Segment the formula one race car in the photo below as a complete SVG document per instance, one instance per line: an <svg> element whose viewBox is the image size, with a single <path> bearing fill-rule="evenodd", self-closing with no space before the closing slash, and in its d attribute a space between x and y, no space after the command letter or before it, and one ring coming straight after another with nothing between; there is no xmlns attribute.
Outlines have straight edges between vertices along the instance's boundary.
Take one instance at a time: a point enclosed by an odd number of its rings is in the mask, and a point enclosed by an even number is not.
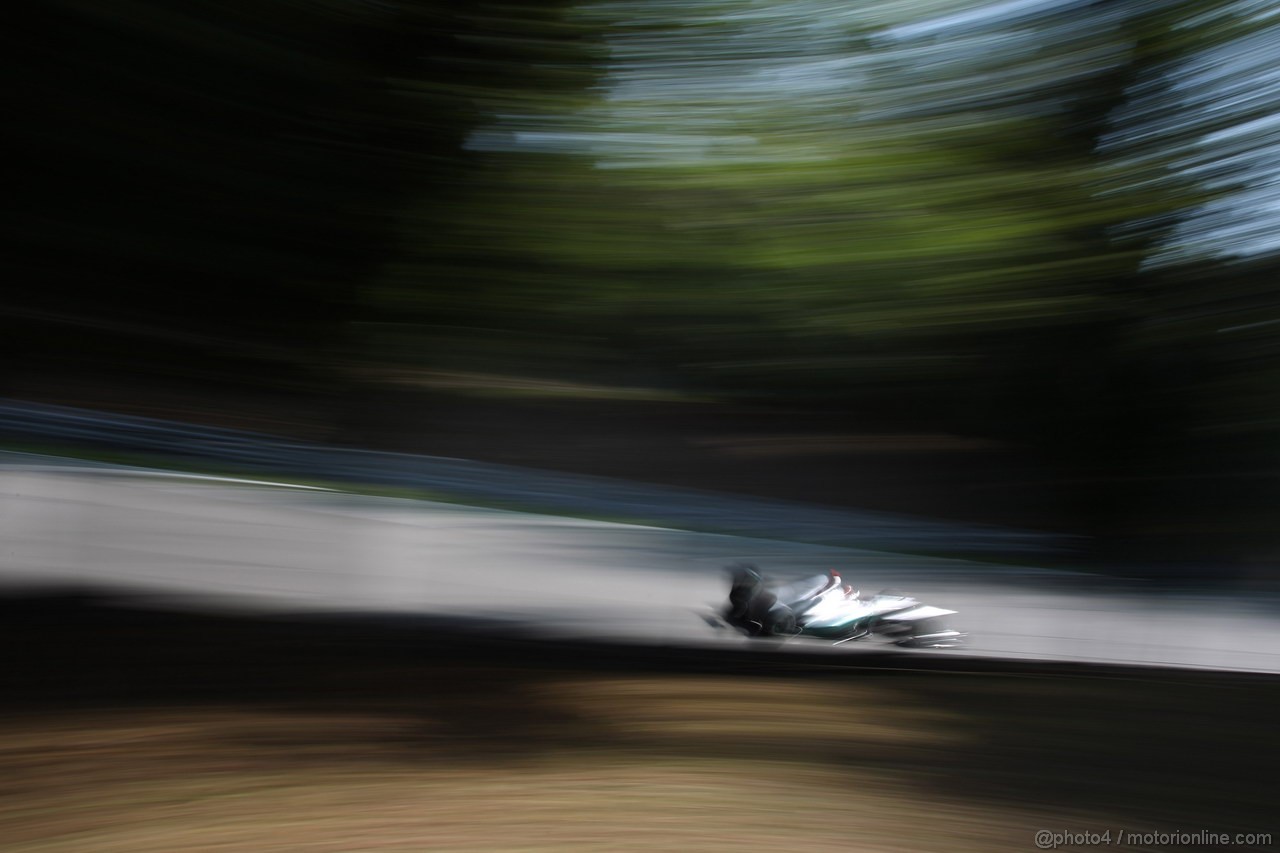
<svg viewBox="0 0 1280 853"><path fill-rule="evenodd" d="M903 647L924 648L950 648L961 645L967 635L947 627L943 620L957 612L924 604L913 598L889 590L866 596L844 583L836 571L788 583L768 582L753 564L738 564L729 567L732 581L727 605L715 618L723 625L737 629L749 636L778 638L807 637L825 640L837 645L870 637L880 637Z"/></svg>

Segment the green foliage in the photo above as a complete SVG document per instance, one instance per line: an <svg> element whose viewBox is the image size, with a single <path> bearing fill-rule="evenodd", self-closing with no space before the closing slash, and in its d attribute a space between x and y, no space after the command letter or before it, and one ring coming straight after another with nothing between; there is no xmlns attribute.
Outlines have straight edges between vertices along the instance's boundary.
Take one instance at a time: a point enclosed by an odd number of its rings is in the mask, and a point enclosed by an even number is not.
<svg viewBox="0 0 1280 853"><path fill-rule="evenodd" d="M189 2L54 0L32 9L26 29L6 32L7 48L25 66L13 136L22 170L12 186L6 252L22 284L3 296L4 367L80 358L68 341L126 368L257 381L258 365L325 366L337 361L530 375L902 409L941 427L1014 436L1111 470L1146 471L1160 453L1187 460L1208 448L1235 467L1271 457L1227 453L1231 435L1260 448L1280 433L1280 406L1268 389L1280 371L1272 238L1263 191L1275 177L1267 58L1280 38L1273 15L1249 0L1142 0L1012 6L957 0L854 4L812 0L467 0Z"/></svg>

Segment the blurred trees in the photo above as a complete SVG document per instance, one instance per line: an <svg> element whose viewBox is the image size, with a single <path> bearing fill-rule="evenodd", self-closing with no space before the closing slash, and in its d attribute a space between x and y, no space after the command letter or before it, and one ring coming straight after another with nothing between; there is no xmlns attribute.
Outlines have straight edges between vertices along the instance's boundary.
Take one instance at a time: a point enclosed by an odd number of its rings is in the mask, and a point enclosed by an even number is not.
<svg viewBox="0 0 1280 853"><path fill-rule="evenodd" d="M226 368L247 363L290 364L322 347L352 299L355 282L385 250L385 220L393 214L395 171L375 153L386 134L387 95L371 85L370 73L383 22L363 4L297 4L282 2L165 4L139 0L104 3L57 0L30 7L5 34L5 51L24 69L12 122L16 174L6 235L11 272L2 307L22 345L13 356L34 365L52 362L91 366L107 358L139 371L197 375Z"/></svg>
<svg viewBox="0 0 1280 853"><path fill-rule="evenodd" d="M19 153L6 235L12 274L2 302L6 369L70 360L85 346L131 369L249 381L349 362L577 377L829 407L910 424L1035 443L1082 480L1103 521L1160 501L1188 472L1267 507L1280 438L1280 327L1275 290L1280 19L1256 0L1032 0L1010 3L933 0L848 5L827 0L317 0L163 4L150 0L52 0L31 9L3 38L25 70L13 119Z"/></svg>
<svg viewBox="0 0 1280 853"><path fill-rule="evenodd" d="M459 217L470 225L463 237L490 261L470 266L486 278L499 263L529 276L504 296L472 305L488 319L539 325L547 336L593 330L597 340L627 341L617 358L645 362L666 381L765 395L804 392L813 397L845 399L922 384L945 396L958 379L979 384L934 414L1023 383L1008 377L991 386L1031 340L1046 353L1062 351L1044 335L1074 340L1080 327L1115 317L1114 283L1137 270L1139 256L1112 246L1107 228L1125 220L1126 210L1097 196L1102 173L1094 148L1133 71L1132 15L1062 3L1015 26L998 13L958 23L920 3L894 10L901 20L816 2L651 4L589 3L577 18L603 34L607 59L594 97L495 110L472 144L490 154ZM439 256L421 228L404 270L406 281L435 266Z"/></svg>
<svg viewBox="0 0 1280 853"><path fill-rule="evenodd" d="M14 171L5 235L10 285L0 300L6 371L62 365L245 383L280 380L350 356L359 340L349 328L365 304L370 282L398 251L396 228L410 205L431 207L424 234L444 229L467 172L462 143L481 115L476 92L514 92L544 84L523 34L558 3L492 4L439 0L378 3L365 0L257 0L171 4L148 0L51 0L25 10L4 33L6 51L23 71L11 117Z"/></svg>
<svg viewBox="0 0 1280 853"><path fill-rule="evenodd" d="M522 368L588 353L617 374L726 394L847 408L857 424L878 418L1029 442L1058 463L1087 520L1098 529L1150 529L1176 542L1185 520L1238 532L1241 515L1274 507L1280 404L1269 390L1277 377L1274 272L1276 87L1269 85L1280 40L1276 18L1263 3L1111 2L845 4L806 2L617 3L583 3L576 18L598 28L606 52L594 99L496 112L472 142L491 156L473 187L469 240L504 270L511 291L479 307L494 338L518 332ZM565 346L534 346L531 329ZM1260 517L1244 525L1263 534L1271 526Z"/></svg>

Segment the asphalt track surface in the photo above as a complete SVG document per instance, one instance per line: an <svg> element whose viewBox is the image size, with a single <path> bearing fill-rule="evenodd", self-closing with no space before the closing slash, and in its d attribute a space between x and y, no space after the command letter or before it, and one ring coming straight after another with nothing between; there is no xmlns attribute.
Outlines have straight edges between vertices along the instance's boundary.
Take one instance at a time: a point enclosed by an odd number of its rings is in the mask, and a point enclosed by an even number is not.
<svg viewBox="0 0 1280 853"><path fill-rule="evenodd" d="M311 612L412 617L550 637L696 647L741 647L758 642L712 628L698 615L720 604L727 590L724 565L745 559L784 579L838 568L845 580L867 592L891 587L958 612L953 626L972 633L964 650L900 650L875 641L832 648L806 640L784 646L849 656L892 648L907 663L923 655L1155 665L1280 673L1280 603L1274 595L1154 585L1063 571L977 563L778 540L639 526L187 475L11 456L0 468L0 581L10 591L71 585L112 590L130 603L284 613Z"/></svg>

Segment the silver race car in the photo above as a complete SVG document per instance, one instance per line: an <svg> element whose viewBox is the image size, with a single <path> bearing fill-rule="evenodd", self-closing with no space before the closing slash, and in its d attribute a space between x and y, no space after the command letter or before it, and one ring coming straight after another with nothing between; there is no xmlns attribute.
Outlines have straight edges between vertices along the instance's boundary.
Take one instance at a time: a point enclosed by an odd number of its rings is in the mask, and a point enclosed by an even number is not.
<svg viewBox="0 0 1280 853"><path fill-rule="evenodd" d="M946 626L945 619L957 612L921 603L914 598L892 591L866 595L844 583L836 571L788 583L769 582L751 563L729 566L731 581L728 604L717 614L716 621L753 637L806 637L824 640L836 645L871 637L879 637L904 647L923 648L951 648L961 645L967 635Z"/></svg>

